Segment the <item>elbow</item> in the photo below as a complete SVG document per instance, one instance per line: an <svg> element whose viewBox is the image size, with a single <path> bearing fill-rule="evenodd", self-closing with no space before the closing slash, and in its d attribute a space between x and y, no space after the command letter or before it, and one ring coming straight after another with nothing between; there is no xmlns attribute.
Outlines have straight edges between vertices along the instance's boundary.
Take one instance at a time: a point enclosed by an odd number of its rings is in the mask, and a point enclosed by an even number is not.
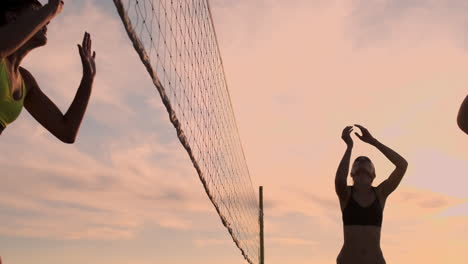
<svg viewBox="0 0 468 264"><path fill-rule="evenodd" d="M75 142L75 138L65 138L60 140L63 141L61 142L68 144L74 144Z"/></svg>
<svg viewBox="0 0 468 264"><path fill-rule="evenodd" d="M64 143L68 144L72 144L75 143L77 137L78 131L78 129L73 127L67 120L65 116L60 130L59 136L60 135L58 138Z"/></svg>
<svg viewBox="0 0 468 264"><path fill-rule="evenodd" d="M58 136L58 137L62 142L67 144L71 144L75 143L77 135L77 133L75 132L67 131Z"/></svg>
<svg viewBox="0 0 468 264"><path fill-rule="evenodd" d="M66 133L64 136L60 137L60 140L64 143L68 144L72 144L75 143L76 139L76 133Z"/></svg>
<svg viewBox="0 0 468 264"><path fill-rule="evenodd" d="M406 171L408 167L408 162L404 159L403 159L398 166L397 166L400 171L405 172L406 172Z"/></svg>
<svg viewBox="0 0 468 264"><path fill-rule="evenodd" d="M73 144L75 142L76 138L77 137L69 136L62 136L57 138L61 139L59 140L66 144Z"/></svg>

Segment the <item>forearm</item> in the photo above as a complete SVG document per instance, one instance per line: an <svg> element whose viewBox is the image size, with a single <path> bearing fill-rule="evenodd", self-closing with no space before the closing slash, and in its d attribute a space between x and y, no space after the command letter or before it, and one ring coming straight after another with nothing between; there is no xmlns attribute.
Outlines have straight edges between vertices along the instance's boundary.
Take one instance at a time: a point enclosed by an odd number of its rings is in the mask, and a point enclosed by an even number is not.
<svg viewBox="0 0 468 264"><path fill-rule="evenodd" d="M347 177L349 172L349 167L352 149L352 147L348 146L340 163L337 170L336 175L335 182L339 182L342 181L346 182Z"/></svg>
<svg viewBox="0 0 468 264"><path fill-rule="evenodd" d="M3 58L7 57L13 53L27 42L31 38L53 18L53 14L50 9L48 5L46 5L37 11L33 12L27 12L16 20L1 28L0 29L0 37L2 40L0 43L0 56Z"/></svg>
<svg viewBox="0 0 468 264"><path fill-rule="evenodd" d="M66 130L66 136L69 141L74 142L85 113L90 97L92 89L93 83L93 78L87 78L83 77L74 99L64 117Z"/></svg>
<svg viewBox="0 0 468 264"><path fill-rule="evenodd" d="M370 144L374 146L386 156L393 164L399 168L405 168L406 170L407 165L408 165L406 160L400 155L396 152L383 144L376 139Z"/></svg>

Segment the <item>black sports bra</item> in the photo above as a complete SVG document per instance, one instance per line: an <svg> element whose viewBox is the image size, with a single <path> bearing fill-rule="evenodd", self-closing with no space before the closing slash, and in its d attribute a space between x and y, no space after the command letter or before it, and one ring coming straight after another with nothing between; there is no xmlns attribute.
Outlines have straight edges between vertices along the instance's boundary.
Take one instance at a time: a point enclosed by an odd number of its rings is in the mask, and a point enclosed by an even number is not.
<svg viewBox="0 0 468 264"><path fill-rule="evenodd" d="M353 198L352 194L353 186L351 186L351 194L348 202L342 213L342 217L344 225L370 225L377 226L381 227L383 218L383 210L378 199L377 194L375 191L375 187L371 187L374 191L376 197L371 205L367 207L361 207Z"/></svg>

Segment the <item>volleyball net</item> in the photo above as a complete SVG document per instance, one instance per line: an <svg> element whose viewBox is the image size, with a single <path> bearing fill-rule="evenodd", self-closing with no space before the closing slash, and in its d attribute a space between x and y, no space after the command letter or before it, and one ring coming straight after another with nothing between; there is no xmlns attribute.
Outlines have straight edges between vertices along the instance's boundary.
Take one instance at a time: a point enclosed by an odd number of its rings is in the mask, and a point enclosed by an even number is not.
<svg viewBox="0 0 468 264"><path fill-rule="evenodd" d="M224 70L208 0L113 0L130 39L152 79L168 112L170 120L176 129L178 138L188 153L208 196L236 245L246 260L252 264L259 262L259 210L258 203L244 155L230 98Z"/></svg>

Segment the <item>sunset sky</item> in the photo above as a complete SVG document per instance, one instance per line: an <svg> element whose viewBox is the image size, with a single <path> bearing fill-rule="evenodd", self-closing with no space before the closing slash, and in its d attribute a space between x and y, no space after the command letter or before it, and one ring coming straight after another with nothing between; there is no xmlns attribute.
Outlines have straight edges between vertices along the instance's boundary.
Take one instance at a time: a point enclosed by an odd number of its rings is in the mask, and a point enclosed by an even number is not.
<svg viewBox="0 0 468 264"><path fill-rule="evenodd" d="M245 154L254 186L264 185L266 264L334 264L343 243L343 234L340 207L334 188L334 175L346 147L340 138L343 127L357 123L366 126L375 137L407 159L410 167L399 187L387 200L382 228L381 245L387 263L468 264L468 137L456 125L457 110L468 92L468 4L465 0L440 1L436 0L290 0L210 0L211 6L231 97ZM29 54L23 65L31 71L44 92L65 112L72 101L81 77L81 64L76 44L81 42L85 30L90 32L97 55L97 75L90 103L75 145L63 144L46 131L24 110L19 118L3 132L0 139L2 175L0 185L0 254L4 264L99 264L103 263L122 264L229 264L246 263L230 238L205 193L187 154L179 142L158 94L128 38L111 0L65 0L64 10L48 27L49 44ZM353 136L355 144L352 158L365 154L373 160L377 175L374 187L387 178L394 167L380 152Z"/></svg>

